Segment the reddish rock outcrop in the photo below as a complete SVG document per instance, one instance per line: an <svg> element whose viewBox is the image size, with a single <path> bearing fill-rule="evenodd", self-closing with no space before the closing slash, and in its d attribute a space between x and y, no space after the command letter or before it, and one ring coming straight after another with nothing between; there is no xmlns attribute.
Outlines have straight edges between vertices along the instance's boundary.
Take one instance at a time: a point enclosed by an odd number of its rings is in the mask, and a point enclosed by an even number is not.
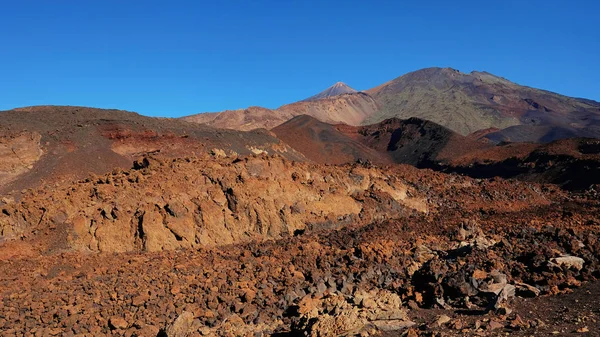
<svg viewBox="0 0 600 337"><path fill-rule="evenodd" d="M111 252L171 250L181 248L206 247L286 236L308 229L335 227L351 223L365 223L403 209L409 211L428 212L430 207L424 196L399 176L377 168L351 167L320 167L308 164L289 162L280 157L259 156L244 159L222 158L163 160L148 158L136 163L134 169L127 171L116 170L112 174L92 177L68 187L60 189L47 188L26 196L22 201L5 206L0 218L1 232L5 238L51 228L63 229L51 243L69 249Z"/></svg>

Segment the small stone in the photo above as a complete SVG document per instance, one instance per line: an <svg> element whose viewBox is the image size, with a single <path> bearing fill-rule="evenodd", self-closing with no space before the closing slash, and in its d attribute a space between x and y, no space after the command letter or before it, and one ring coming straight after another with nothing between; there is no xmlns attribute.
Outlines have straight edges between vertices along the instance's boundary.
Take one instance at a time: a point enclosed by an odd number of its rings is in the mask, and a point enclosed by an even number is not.
<svg viewBox="0 0 600 337"><path fill-rule="evenodd" d="M109 319L109 324L110 328L114 330L117 329L125 329L128 327L128 323L125 320L125 319L119 316L114 316Z"/></svg>
<svg viewBox="0 0 600 337"><path fill-rule="evenodd" d="M371 298L364 298L361 303L362 307L369 309L370 308L374 308L377 306L376 301Z"/></svg>
<svg viewBox="0 0 600 337"><path fill-rule="evenodd" d="M419 308L418 304L414 301L413 300L409 300L408 303L408 307L411 309L415 310L419 309Z"/></svg>
<svg viewBox="0 0 600 337"><path fill-rule="evenodd" d="M171 337L187 337L189 333L190 333L194 330L193 325L194 317L193 313L187 311L183 311L177 318L166 330L166 336Z"/></svg>
<svg viewBox="0 0 600 337"><path fill-rule="evenodd" d="M456 330L462 330L465 326L464 322L460 320L455 320L455 321L451 323L451 327Z"/></svg>
<svg viewBox="0 0 600 337"><path fill-rule="evenodd" d="M473 273L472 277L478 280L482 280L486 278L488 274L488 273L482 270L478 269L476 269Z"/></svg>
<svg viewBox="0 0 600 337"><path fill-rule="evenodd" d="M451 318L449 316L445 315L441 315L437 318L436 323L438 327L442 326L451 321Z"/></svg>
<svg viewBox="0 0 600 337"><path fill-rule="evenodd" d="M132 298L132 305L138 307L144 305L145 303L149 298L149 296L145 294L141 294Z"/></svg>
<svg viewBox="0 0 600 337"><path fill-rule="evenodd" d="M415 300L418 304L422 304L423 302L423 297L421 293L419 292L415 292Z"/></svg>
<svg viewBox="0 0 600 337"><path fill-rule="evenodd" d="M501 323L497 321L493 320L491 320L488 325L488 329L490 330L494 330L499 329L504 327L505 326Z"/></svg>
<svg viewBox="0 0 600 337"><path fill-rule="evenodd" d="M243 300L246 302L251 302L255 297L256 299L256 292L250 289L245 289L244 291Z"/></svg>
<svg viewBox="0 0 600 337"><path fill-rule="evenodd" d="M577 270L581 270L585 261L581 258L573 256L561 256L563 257L559 257L551 259L550 262L554 263L560 266L563 266L567 268L573 268Z"/></svg>
<svg viewBox="0 0 600 337"><path fill-rule="evenodd" d="M406 337L418 337L418 335L417 331L413 328L412 328L407 331Z"/></svg>
<svg viewBox="0 0 600 337"><path fill-rule="evenodd" d="M540 292L540 290L530 285L529 284L516 282L515 284L516 290L516 294L522 297L535 297L539 296Z"/></svg>
<svg viewBox="0 0 600 337"><path fill-rule="evenodd" d="M395 331L411 327L415 325L415 323L411 321L403 320L377 320L372 322L377 328L378 329L382 331Z"/></svg>
<svg viewBox="0 0 600 337"><path fill-rule="evenodd" d="M575 331L578 333L584 333L589 332L589 331L588 327L582 327L578 329Z"/></svg>
<svg viewBox="0 0 600 337"><path fill-rule="evenodd" d="M151 325L146 325L144 326L136 332L138 336L156 336L159 334L160 330L158 327Z"/></svg>

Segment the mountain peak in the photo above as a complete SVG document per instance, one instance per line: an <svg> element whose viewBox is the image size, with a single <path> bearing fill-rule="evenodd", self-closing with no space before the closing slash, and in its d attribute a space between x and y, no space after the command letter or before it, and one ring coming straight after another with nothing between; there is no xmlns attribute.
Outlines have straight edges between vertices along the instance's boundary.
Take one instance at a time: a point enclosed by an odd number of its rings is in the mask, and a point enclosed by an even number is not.
<svg viewBox="0 0 600 337"><path fill-rule="evenodd" d="M320 99L341 95L349 93L354 93L358 91L349 86L343 82L338 82L316 95L310 97L302 101L314 101Z"/></svg>
<svg viewBox="0 0 600 337"><path fill-rule="evenodd" d="M351 88L348 85L343 82L339 81L341 82L337 82L331 87L344 87Z"/></svg>

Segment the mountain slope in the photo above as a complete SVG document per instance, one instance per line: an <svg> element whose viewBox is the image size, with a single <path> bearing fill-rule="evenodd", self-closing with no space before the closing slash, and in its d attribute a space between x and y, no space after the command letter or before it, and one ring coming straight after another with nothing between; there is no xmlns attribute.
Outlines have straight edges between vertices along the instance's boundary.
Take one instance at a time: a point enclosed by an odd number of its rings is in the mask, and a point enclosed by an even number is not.
<svg viewBox="0 0 600 337"><path fill-rule="evenodd" d="M362 143L381 152L387 153L393 162L413 165L419 167L427 167L441 163L448 164L476 150L492 147L489 144L465 137L447 128L433 122L415 118L403 120L393 118L373 125L359 127L355 129L357 139ZM346 133L353 132L351 128L345 128Z"/></svg>
<svg viewBox="0 0 600 337"><path fill-rule="evenodd" d="M222 112L204 113L181 118L187 121L201 124L205 124L212 127L226 129L233 129L243 131L247 131L260 128L270 129L288 120L294 116L287 112L279 112L261 107L250 107L246 109L232 110L227 110Z"/></svg>
<svg viewBox="0 0 600 337"><path fill-rule="evenodd" d="M317 163L326 164L340 164L354 162L358 160L367 160L379 164L389 164L391 161L386 154L371 148L339 130L338 127L348 127L344 125L333 125L322 122L308 115L302 115L293 118L285 123L270 130L279 138L296 150L302 153L309 159Z"/></svg>
<svg viewBox="0 0 600 337"><path fill-rule="evenodd" d="M358 91L341 82L338 82L321 92L302 101L313 101L325 98L327 98L349 93L355 93Z"/></svg>
<svg viewBox="0 0 600 337"><path fill-rule="evenodd" d="M182 117L181 119L214 127L247 131L258 128L270 129L296 116L303 115L308 115L328 123L344 123L354 125L360 125L365 118L379 109L377 102L369 95L359 92L345 93L319 99L302 101L286 105L274 110L258 107L251 107L247 109L235 110L230 110L214 113L205 113Z"/></svg>
<svg viewBox="0 0 600 337"><path fill-rule="evenodd" d="M504 128L521 125L565 127L576 132L570 134L580 135L580 131L591 128L597 128L600 123L598 119L600 115L600 103L589 100L568 97L542 90L521 86L486 72L473 72L466 74L450 68L428 68L409 73L375 88L366 91L380 104L380 109L365 120L363 124L372 124L386 119L395 117L403 119L415 117L432 121L465 135L487 128ZM536 137L532 140L542 139L548 141L562 137L560 133L554 136ZM597 131L593 135L600 136Z"/></svg>
<svg viewBox="0 0 600 337"><path fill-rule="evenodd" d="M323 122L336 124L341 123L352 125L359 125L369 116L377 111L379 107L376 101L370 96L361 92L356 92L312 101L298 102L282 106L275 111L282 115L290 114L294 116L305 115L309 115Z"/></svg>

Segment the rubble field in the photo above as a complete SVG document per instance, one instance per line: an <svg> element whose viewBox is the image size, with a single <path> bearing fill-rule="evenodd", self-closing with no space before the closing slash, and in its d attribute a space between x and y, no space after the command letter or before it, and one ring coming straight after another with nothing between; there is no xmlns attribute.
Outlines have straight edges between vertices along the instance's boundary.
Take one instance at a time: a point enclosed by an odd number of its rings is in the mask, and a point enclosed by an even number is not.
<svg viewBox="0 0 600 337"><path fill-rule="evenodd" d="M36 191L3 208L0 223L6 235L0 249L0 331L7 336L402 336L545 336L549 335L600 336L600 307L595 300L600 293L600 241L600 196L594 188L573 194L554 186L498 179L482 180L402 166L379 168L364 164L328 166L288 162L280 157L256 156L241 160L211 159L145 160L132 169L83 180L61 191ZM129 217L141 207L156 211L166 229L185 221L194 230L175 236L174 245L149 246L145 231L129 236L105 236L106 245L91 244L98 238L82 235L81 223L114 229L132 224ZM210 222L201 216L204 210L254 224L241 233L230 227L236 221ZM292 196L277 195L283 190L300 193L322 203L279 205L277 201L296 202ZM162 199L147 193L158 186L176 186L178 191ZM188 200L195 200L201 215L187 219ZM262 191L262 206L247 197L253 188ZM40 208L45 209L34 224L15 220L35 216ZM179 178L194 182L201 175L207 183L179 184ZM219 242L219 231L231 231L227 241ZM73 211L67 206L88 203L84 210ZM111 190L110 198L88 191ZM291 211L277 218L280 206ZM258 209L260 216L243 217Z"/></svg>

